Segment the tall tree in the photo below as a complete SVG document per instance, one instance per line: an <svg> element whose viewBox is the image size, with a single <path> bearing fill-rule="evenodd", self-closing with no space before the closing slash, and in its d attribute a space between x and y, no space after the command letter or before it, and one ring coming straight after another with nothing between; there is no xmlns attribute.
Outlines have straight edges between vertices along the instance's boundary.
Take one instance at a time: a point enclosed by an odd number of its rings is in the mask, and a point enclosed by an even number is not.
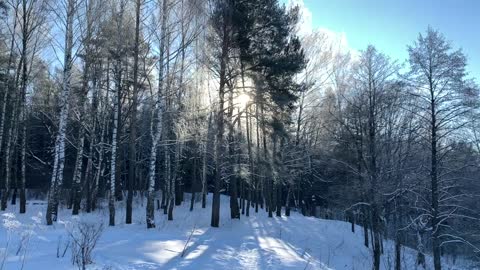
<svg viewBox="0 0 480 270"><path fill-rule="evenodd" d="M469 109L465 101L468 96L465 85L465 76L466 58L460 50L454 50L441 33L429 27L425 35L421 34L413 45L408 47L410 68L410 76L413 89L413 94L418 100L418 112L426 123L426 139L429 145L430 157L429 175L430 181L429 189L431 193L426 198L430 203L417 219L422 220L428 220L430 225L434 264L434 270L441 270L441 247L443 239L448 237L448 234L444 234L446 224L451 219L456 217L455 205L452 204L451 186L442 179L442 159L445 155L446 148L444 144L451 133L466 124L461 120Z"/></svg>
<svg viewBox="0 0 480 270"><path fill-rule="evenodd" d="M52 174L50 186L46 216L47 225L52 225L54 220L56 222L58 211L58 198L59 188L63 182L63 175L65 163L65 150L66 132L69 108L69 100L71 85L73 59L72 55L73 51L74 28L73 24L77 6L77 0L67 0L65 19L65 38L63 67L62 90L60 100L60 111L58 127L58 131L56 137L54 158Z"/></svg>
<svg viewBox="0 0 480 270"><path fill-rule="evenodd" d="M137 157L136 146L137 134L136 130L137 120L137 109L139 81L139 63L140 29L140 23L141 9L143 1L141 0L136 0L135 5L135 33L134 50L133 54L134 58L133 69L133 90L131 100L130 126L129 139L129 147L128 158L129 164L128 181L127 185L128 191L126 206L126 224L132 224L132 208L134 187L136 178L136 167Z"/></svg>
<svg viewBox="0 0 480 270"><path fill-rule="evenodd" d="M71 214L76 215L79 213L82 194L81 182L82 178L85 142L87 138L86 125L87 115L88 97L90 90L90 81L95 81L92 70L94 65L95 46L94 46L96 35L95 30L99 24L101 9L101 3L94 0L87 1L83 1L83 5L85 10L85 24L81 36L82 50L83 68L82 81L79 96L78 108L74 108L78 111L78 120L79 128L77 140L77 151L74 168L72 184L72 201L73 205ZM91 181L86 181L88 182L86 186L87 193L93 193ZM92 199L88 195L87 204L87 211L91 210ZM93 146L94 144L93 140L91 140L89 145ZM90 179L87 172L85 179ZM94 130L90 131L93 135ZM89 151L89 155L91 155L91 151Z"/></svg>
<svg viewBox="0 0 480 270"><path fill-rule="evenodd" d="M156 166L158 147L162 133L162 128L164 124L162 118L164 111L164 100L166 96L164 92L164 75L165 47L167 23L168 15L167 17L168 0L163 0L161 12L161 30L159 44L158 76L158 89L156 94L156 98L151 127L152 146L151 147L149 171L149 179L147 200L147 228L155 228L154 215L154 194L156 171Z"/></svg>
<svg viewBox="0 0 480 270"><path fill-rule="evenodd" d="M228 0L222 1L220 0L215 3L215 9L211 19L214 29L214 34L218 37L220 45L220 51L218 56L219 66L219 77L218 100L218 104L216 122L217 129L216 140L215 171L214 191L213 194L212 206L211 225L213 227L219 227L220 215L220 191L222 184L222 179L224 175L224 169L223 165L224 159L224 111L225 95L227 80L227 71L229 59L230 58L229 54L232 44L232 11L232 1Z"/></svg>
<svg viewBox="0 0 480 270"><path fill-rule="evenodd" d="M382 228L381 224L383 209L383 205L379 185L379 181L383 176L381 173L386 170L381 167L384 163L383 158L380 154L382 146L380 142L383 141L380 137L383 131L382 115L392 113L384 111L389 108L385 104L389 91L396 91L390 87L389 81L393 75L397 72L398 68L391 64L388 58L384 55L378 52L373 46L369 46L361 55L360 60L354 71L354 77L356 90L360 92L360 96L359 101L365 103L365 115L362 115L367 119L365 128L366 132L367 152L366 159L362 163L366 164L366 169L368 176L368 195L370 208L371 224L373 239L372 245L373 251L373 265L376 270L380 269L381 244L382 240Z"/></svg>
<svg viewBox="0 0 480 270"><path fill-rule="evenodd" d="M42 36L46 22L46 13L47 3L44 1L34 1L22 0L22 21L20 24L22 45L21 48L21 60L22 65L21 78L21 89L20 114L19 119L21 123L21 128L19 132L21 132L20 161L20 180L18 185L20 192L20 213L26 213L26 158L27 136L27 116L28 112L27 95L27 88L32 75L32 70L33 63L36 59L41 48Z"/></svg>

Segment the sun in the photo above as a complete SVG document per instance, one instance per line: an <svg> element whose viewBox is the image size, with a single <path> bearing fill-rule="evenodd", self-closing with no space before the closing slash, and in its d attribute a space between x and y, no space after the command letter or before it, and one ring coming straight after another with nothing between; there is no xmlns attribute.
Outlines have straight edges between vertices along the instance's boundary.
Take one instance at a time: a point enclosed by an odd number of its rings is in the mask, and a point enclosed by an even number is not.
<svg viewBox="0 0 480 270"><path fill-rule="evenodd" d="M248 94L244 93L241 94L236 97L235 103L234 101L236 107L240 109L245 109L248 105L250 101L250 96Z"/></svg>

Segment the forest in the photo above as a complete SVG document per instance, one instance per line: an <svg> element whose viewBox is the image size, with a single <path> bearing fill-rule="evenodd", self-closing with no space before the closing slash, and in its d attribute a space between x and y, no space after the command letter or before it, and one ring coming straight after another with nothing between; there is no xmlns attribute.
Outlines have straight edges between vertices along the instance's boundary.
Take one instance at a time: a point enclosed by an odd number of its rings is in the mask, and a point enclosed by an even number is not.
<svg viewBox="0 0 480 270"><path fill-rule="evenodd" d="M348 222L353 233L362 235L362 244L371 251L369 259L374 270L380 270L386 241L394 242L393 270L405 269L401 260L403 247L415 249L415 264L422 269L446 269L441 257L460 258L480 262L480 103L478 81L467 72L468 54L436 28L426 25L418 27L418 38L405 45L408 59L394 59L371 45L359 51L345 49L341 40L320 30L305 34L299 30L300 11L297 6L276 0L0 0L0 213L16 208L19 215L26 213L31 199L46 200L41 223L55 226L65 213L72 216L104 211L108 227L134 223L133 217L141 204L145 229L154 229L163 220L171 221L182 217L176 215L176 208L186 204L192 214L206 207L211 228L222 227L221 219L243 220L263 211L269 218L288 217L295 211L304 216ZM228 203L229 217L221 216L221 204Z"/></svg>

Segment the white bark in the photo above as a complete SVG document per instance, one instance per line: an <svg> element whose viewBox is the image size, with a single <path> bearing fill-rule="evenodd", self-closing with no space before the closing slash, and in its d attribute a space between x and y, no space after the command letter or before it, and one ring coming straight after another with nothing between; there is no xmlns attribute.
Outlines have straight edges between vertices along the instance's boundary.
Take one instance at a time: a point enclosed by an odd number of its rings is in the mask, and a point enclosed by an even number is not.
<svg viewBox="0 0 480 270"><path fill-rule="evenodd" d="M158 147L160 140L162 132L162 118L163 110L161 94L159 92L156 103L155 110L157 113L157 117L153 120L151 133L152 139L152 144L150 157L149 170L149 179L147 199L147 227L150 228L154 227L153 201L154 197L155 187L155 183L156 167Z"/></svg>
<svg viewBox="0 0 480 270"><path fill-rule="evenodd" d="M12 117L10 121L10 126L8 130L8 137L6 145L5 154L5 177L2 197L1 200L1 206L0 208L3 212L7 207L7 202L10 190L11 165L12 145L15 145L15 137L17 125L15 123L18 117L18 94L14 98L14 102L17 103L16 109L14 111Z"/></svg>
<svg viewBox="0 0 480 270"><path fill-rule="evenodd" d="M110 183L109 202L110 220L109 225L114 227L115 223L114 219L115 215L115 209L114 205L115 199L115 187L116 161L117 142L118 122L118 114L119 110L118 95L119 95L118 91L118 87L114 98L115 102L114 115L114 119L112 137L111 159L110 172Z"/></svg>
<svg viewBox="0 0 480 270"><path fill-rule="evenodd" d="M12 31L11 38L10 49L10 53L8 62L7 67L7 71L8 77L6 81L5 88L5 93L3 97L2 103L2 107L0 125L0 152L1 152L3 144L6 115L7 104L9 96L11 80L11 75L12 77L11 71L14 65L14 51L16 42L16 38L15 31ZM13 20L13 24L12 28L13 30L17 29L17 19ZM18 13L18 6L15 9L15 13ZM21 3L18 1L18 5Z"/></svg>
<svg viewBox="0 0 480 270"><path fill-rule="evenodd" d="M63 175L65 159L65 143L68 112L69 110L70 83L71 79L72 57L73 43L73 20L76 4L76 0L68 0L67 14L66 19L65 47L64 56L64 64L62 90L60 104L60 113L58 131L56 138L55 145L54 163L48 198L48 204L46 217L47 221L47 225L51 225L53 221L56 221L57 210L58 206L58 188L63 184Z"/></svg>
<svg viewBox="0 0 480 270"><path fill-rule="evenodd" d="M103 166L104 154L104 137L105 131L107 124L107 118L104 114L102 117L102 125L100 134L100 140L99 145L95 147L99 153L98 161L97 170L94 177L94 188L92 198L93 196L93 200L96 200L96 198L99 187L100 176L102 176L104 172L105 166ZM108 102L108 93L107 91L106 99ZM106 109L105 107L104 111L105 113ZM117 124L117 129L118 127L118 122ZM107 104L107 102L104 103ZM118 113L117 116L118 118Z"/></svg>

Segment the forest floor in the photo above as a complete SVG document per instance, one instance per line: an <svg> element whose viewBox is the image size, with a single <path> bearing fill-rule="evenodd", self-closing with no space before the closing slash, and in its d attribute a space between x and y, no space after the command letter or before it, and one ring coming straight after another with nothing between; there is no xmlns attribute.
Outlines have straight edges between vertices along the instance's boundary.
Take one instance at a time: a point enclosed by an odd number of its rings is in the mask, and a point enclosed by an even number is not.
<svg viewBox="0 0 480 270"><path fill-rule="evenodd" d="M200 203L196 203L193 212L189 212L189 202L174 209L174 221L168 221L161 211L155 211L156 228L147 230L145 223L145 209L140 201L136 201L137 206L134 210L133 224L129 225L124 224L125 214L124 206L121 202L117 204L116 227L108 227L108 211L106 207L89 214L84 213L74 218L68 209L61 209L58 221L54 226L46 226L44 216L46 205L44 201L28 201L27 214L23 215L18 214L18 205L9 206L8 211L0 214L0 269L23 269L78 269L72 263L70 235L79 223L104 224L104 229L93 253L93 262L86 269L209 269L288 269L321 270L340 269L371 270L371 251L363 245L363 233L360 227L356 227L356 233L352 233L350 223L306 217L293 211L291 217L280 217L268 218L264 210L255 213L252 207L249 217L242 216L240 220L230 220L229 199L222 196L220 228L210 228L211 202L202 210ZM384 246L385 250L382 260L382 269L393 269L393 243L387 240ZM416 251L405 247L402 260L405 269L416 269L415 265ZM470 267L454 266L448 261L443 269L473 269ZM432 265L431 258L427 255L427 265Z"/></svg>

